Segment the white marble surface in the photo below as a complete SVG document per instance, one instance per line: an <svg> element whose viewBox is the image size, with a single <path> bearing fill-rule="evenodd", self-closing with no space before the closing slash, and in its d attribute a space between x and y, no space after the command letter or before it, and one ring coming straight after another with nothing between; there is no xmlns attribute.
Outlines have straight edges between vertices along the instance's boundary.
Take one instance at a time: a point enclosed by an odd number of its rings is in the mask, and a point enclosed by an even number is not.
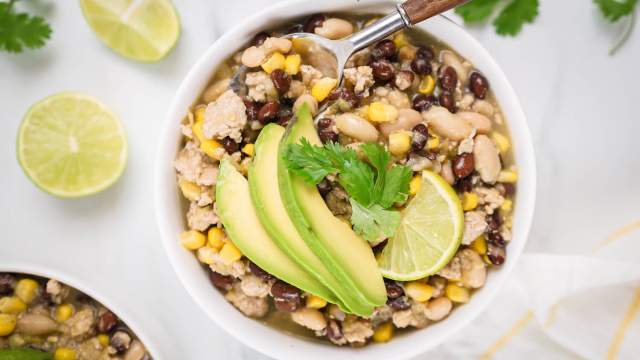
<svg viewBox="0 0 640 360"><path fill-rule="evenodd" d="M184 26L181 38L171 56L156 65L130 63L104 47L85 24L76 1L42 1L37 11L47 15L54 29L53 39L44 50L17 55L0 54L0 181L0 222L5 234L0 240L0 262L17 261L49 265L85 282L95 283L96 291L132 313L136 321L145 325L148 338L154 338L163 359L200 359L224 352L226 358L260 358L214 325L186 294L171 269L159 241L153 213L151 177L159 125L175 88L200 53L220 34L243 16L271 3L267 0L227 2L174 0ZM539 178L538 205L528 251L584 254L614 229L640 218L639 158L637 149L640 120L637 109L640 98L640 72L637 68L640 57L640 27L616 57L606 55L620 28L604 22L589 1L578 0L542 1L540 18L515 39L498 38L490 27L470 29L500 63L520 96L530 123L538 158ZM129 137L129 162L125 175L115 187L97 196L73 201L58 200L39 191L24 176L16 161L15 139L20 121L27 108L38 99L62 90L78 90L98 97L121 117Z"/></svg>

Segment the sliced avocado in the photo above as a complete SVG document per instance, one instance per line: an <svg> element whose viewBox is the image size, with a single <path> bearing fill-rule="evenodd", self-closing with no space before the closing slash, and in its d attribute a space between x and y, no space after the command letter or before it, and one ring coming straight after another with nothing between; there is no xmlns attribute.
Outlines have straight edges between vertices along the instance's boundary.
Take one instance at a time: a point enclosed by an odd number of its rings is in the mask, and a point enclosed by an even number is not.
<svg viewBox="0 0 640 360"><path fill-rule="evenodd" d="M311 144L318 145L322 144L318 136L308 107L304 106L296 113L297 119L289 127L285 136L280 145L280 160L278 164L279 187L283 202L291 219L302 238L332 273L347 288L362 296L363 301L373 307L380 306L386 303L387 299L386 289L374 255L369 245L353 231L351 227L333 215L315 186L308 184L301 178L289 173L284 158L284 150L289 144L298 143L302 137L306 138Z"/></svg>
<svg viewBox="0 0 640 360"><path fill-rule="evenodd" d="M292 259L301 267L332 291L341 302L340 306L346 312L361 315L370 315L371 309L370 305L364 305L362 300L351 290L346 288L332 274L310 248L300 235L290 218L280 196L277 165L279 157L278 151L280 142L286 130L281 126L273 123L263 127L255 144L255 153L252 164L249 168L249 185L254 206L262 224L276 244Z"/></svg>
<svg viewBox="0 0 640 360"><path fill-rule="evenodd" d="M218 214L230 239L241 251L245 256L267 272L284 281L302 290L321 297L329 302L336 303L337 299L333 293L294 262L275 244L262 225L257 215L251 199L248 182L237 170L227 157L221 161L216 188L216 201Z"/></svg>

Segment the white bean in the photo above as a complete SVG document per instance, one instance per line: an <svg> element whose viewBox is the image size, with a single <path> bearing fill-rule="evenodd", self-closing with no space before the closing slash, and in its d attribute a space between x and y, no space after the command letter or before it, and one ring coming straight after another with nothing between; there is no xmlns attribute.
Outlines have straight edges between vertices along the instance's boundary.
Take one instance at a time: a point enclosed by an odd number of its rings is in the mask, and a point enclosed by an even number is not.
<svg viewBox="0 0 640 360"><path fill-rule="evenodd" d="M437 321L441 320L445 317L451 312L452 306L452 302L448 298L444 297L440 297L433 300L429 301L426 307L425 315L429 320L433 321Z"/></svg>
<svg viewBox="0 0 640 360"><path fill-rule="evenodd" d="M459 103L459 108L465 110L469 109L474 101L474 97L472 94L468 93L467 93L463 95L462 98Z"/></svg>
<svg viewBox="0 0 640 360"><path fill-rule="evenodd" d="M241 60L242 64L250 68L258 67L263 64L266 60L267 55L263 49L255 46L252 46L246 49L245 49L242 55Z"/></svg>
<svg viewBox="0 0 640 360"><path fill-rule="evenodd" d="M312 115L316 114L318 110L318 103L317 101L312 95L308 94L303 94L297 98L293 105L293 112L296 113L301 106L306 103L309 107Z"/></svg>
<svg viewBox="0 0 640 360"><path fill-rule="evenodd" d="M382 134L387 137L392 133L396 131L403 130L410 131L415 126L423 121L422 116L416 110L403 108L398 110L398 119L394 122L388 122L380 124L379 128Z"/></svg>
<svg viewBox="0 0 640 360"><path fill-rule="evenodd" d="M47 335L54 332L58 330L58 324L54 320L49 317L45 315L39 314L23 314L17 321L16 328L18 332L23 333L29 335L38 336Z"/></svg>
<svg viewBox="0 0 640 360"><path fill-rule="evenodd" d="M267 56L277 51L278 52L285 54L291 50L292 44L291 40L283 38L269 37L264 42L261 47Z"/></svg>
<svg viewBox="0 0 640 360"><path fill-rule="evenodd" d="M494 109L493 105L489 102L485 100L477 100L473 103L472 108L472 110L484 115L488 117L492 117L494 113Z"/></svg>
<svg viewBox="0 0 640 360"><path fill-rule="evenodd" d="M217 81L208 87L205 91L202 96L204 102L207 103L215 101L219 96L227 90L230 82L230 78L226 78Z"/></svg>
<svg viewBox="0 0 640 360"><path fill-rule="evenodd" d="M474 156L475 169L479 172L481 179L486 183L492 184L495 183L501 170L501 164L498 151L495 145L491 139L485 135L478 135L475 139L473 154Z"/></svg>
<svg viewBox="0 0 640 360"><path fill-rule="evenodd" d="M146 351L144 347L141 342L137 340L133 340L129 348L125 354L124 355L123 360L141 360L145 357Z"/></svg>
<svg viewBox="0 0 640 360"><path fill-rule="evenodd" d="M364 142L372 142L377 141L379 134L377 129L370 123L364 119L352 113L344 113L335 118L337 129L341 132L354 139Z"/></svg>
<svg viewBox="0 0 640 360"><path fill-rule="evenodd" d="M326 320L321 312L315 309L309 308L303 308L299 310L292 313L291 316L293 321L312 330L316 331L320 331L326 328L327 324Z"/></svg>
<svg viewBox="0 0 640 360"><path fill-rule="evenodd" d="M446 162L442 164L442 167L440 173L443 178L451 185L453 185L455 181L454 175L452 169L451 163L447 160Z"/></svg>
<svg viewBox="0 0 640 360"><path fill-rule="evenodd" d="M324 21L321 27L315 27L315 33L326 38L334 40L343 38L352 34L354 30L353 25L349 22L345 20L337 18L329 18Z"/></svg>
<svg viewBox="0 0 640 360"><path fill-rule="evenodd" d="M486 269L485 264L480 256L476 251L469 249L462 249L458 255L461 259L462 267L462 282L466 287L475 288L479 288L484 285L486 278Z"/></svg>
<svg viewBox="0 0 640 360"><path fill-rule="evenodd" d="M466 111L464 112L458 112L457 115L459 117L470 124L474 128L476 129L477 133L482 134L488 134L491 130L492 124L490 119L483 115L476 112Z"/></svg>
<svg viewBox="0 0 640 360"><path fill-rule="evenodd" d="M456 71L460 83L463 84L467 81L468 73L467 69L464 66L459 58L456 54L449 50L444 50L440 52L440 59L443 64L453 67Z"/></svg>
<svg viewBox="0 0 640 360"><path fill-rule="evenodd" d="M446 108L438 106L432 106L429 110L423 113L422 115L436 134L450 139L456 141L460 141L470 136L473 128L465 121L448 111Z"/></svg>

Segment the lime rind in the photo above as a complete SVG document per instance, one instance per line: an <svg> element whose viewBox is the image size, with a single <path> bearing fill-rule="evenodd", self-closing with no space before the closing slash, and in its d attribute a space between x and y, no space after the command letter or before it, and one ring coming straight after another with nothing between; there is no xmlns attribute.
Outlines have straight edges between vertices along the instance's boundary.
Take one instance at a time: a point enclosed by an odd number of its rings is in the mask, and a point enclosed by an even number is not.
<svg viewBox="0 0 640 360"><path fill-rule="evenodd" d="M446 265L456 253L461 241L464 224L463 210L459 199L455 192L448 183L438 175L429 171L424 171L422 175L422 183L419 192L411 201L403 213L400 227L378 258L380 269L384 277L400 281L409 281L423 278L436 273ZM448 211L430 212L428 206L442 205L443 200Z"/></svg>
<svg viewBox="0 0 640 360"><path fill-rule="evenodd" d="M45 192L60 198L78 198L98 193L108 188L118 181L126 167L128 155L128 148L125 131L117 117L112 111L95 98L81 93L73 92L62 92L43 99L31 106L24 117L19 129L16 144L17 160L29 180L40 189ZM42 156L48 156L46 166L51 167L56 166L56 162L62 159L65 155L61 153L62 147L54 139L63 135L61 133L66 111L78 110L77 104L81 102L85 102L99 110L98 115L108 118L108 122L115 130L106 136L115 137L118 143L117 152L112 154L98 153L91 149L82 152L81 156L112 157L113 163L117 164L107 176L92 184L73 191L63 190L63 184L56 185L42 179L45 168L41 166L36 170L35 165L30 161L26 151L33 146L46 147L47 151L42 151ZM35 131L29 131L29 127L34 125L32 121L37 118L44 121L50 120L46 124L57 128L52 129L44 128L39 128ZM78 141L83 142L97 139L104 140L104 134L85 133L84 138ZM42 111L58 101L67 102L66 110L53 108ZM40 136L45 135L45 140L36 144L30 144L29 136L35 135ZM52 173L46 175L55 177L60 182L64 182L64 177ZM79 132L86 130L75 128Z"/></svg>

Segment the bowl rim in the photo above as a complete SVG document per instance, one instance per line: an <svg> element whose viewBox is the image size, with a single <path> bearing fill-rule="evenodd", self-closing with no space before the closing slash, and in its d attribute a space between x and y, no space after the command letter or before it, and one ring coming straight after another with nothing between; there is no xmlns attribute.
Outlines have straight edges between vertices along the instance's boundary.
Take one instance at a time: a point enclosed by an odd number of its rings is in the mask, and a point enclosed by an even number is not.
<svg viewBox="0 0 640 360"><path fill-rule="evenodd" d="M19 274L29 276L29 275L47 279L54 279L87 295L101 304L106 308L111 311L131 329L136 336L143 344L146 349L154 359L161 359L159 350L152 341L146 335L141 329L143 329L124 308L116 303L109 300L96 291L85 282L63 271L52 269L54 268L27 262L21 262L11 261L0 264L0 272Z"/></svg>
<svg viewBox="0 0 640 360"><path fill-rule="evenodd" d="M519 190L514 209L514 239L508 247L510 255L504 265L497 270L492 271L486 285L475 293L472 301L451 314L448 319L402 336L415 338L426 333L428 328L438 328L435 336L422 337L422 342L413 342L413 347L399 347L400 339L384 344L377 344L354 350L343 347L325 346L322 351L313 349L319 345L312 341L304 341L278 330L262 331L259 320L247 318L225 301L223 296L207 282L208 290L202 290L203 278L193 280L193 265L182 264L186 250L180 248L177 240L178 232L171 230L170 223L175 221L170 214L170 203L176 201L177 189L172 163L178 148L175 137L181 137L178 125L189 107L203 90L220 61L211 66L217 52L224 51L225 55L220 59L225 59L239 49L238 44L246 42L248 33L256 33L265 28L255 25L265 19L273 22L296 18L315 12L341 13L348 12L363 12L367 8L391 8L397 2L386 0L360 1L356 4L350 4L342 0L325 0L320 3L301 0L289 0L272 5L254 14L227 31L208 48L191 68L180 85L170 105L163 127L156 156L154 192L156 216L164 247L171 264L182 284L193 299L217 325L247 346L264 354L277 358L295 358L303 349L307 358L323 358L333 356L339 359L365 355L369 358L409 358L422 353L441 343L477 317L493 300L511 272L523 250L529 235L535 204L536 182L536 164L532 141L524 112L515 92L503 71L486 49L459 25L443 16L431 19L463 42L454 44L442 40L457 52L462 53L461 47L475 51L476 66L479 58L485 66L478 66L494 85L499 82L500 96L495 96L504 114L509 113L507 122L513 141L514 154L520 174L518 185ZM218 292L217 300L209 298L213 291ZM444 34L430 33L436 38L441 38ZM195 83L201 86L193 96ZM233 309L234 315L224 311L229 308ZM197 262L196 258L189 252L193 262ZM224 308L216 308L211 301ZM206 83L201 79L206 74ZM279 346L278 341L282 341L284 346Z"/></svg>

